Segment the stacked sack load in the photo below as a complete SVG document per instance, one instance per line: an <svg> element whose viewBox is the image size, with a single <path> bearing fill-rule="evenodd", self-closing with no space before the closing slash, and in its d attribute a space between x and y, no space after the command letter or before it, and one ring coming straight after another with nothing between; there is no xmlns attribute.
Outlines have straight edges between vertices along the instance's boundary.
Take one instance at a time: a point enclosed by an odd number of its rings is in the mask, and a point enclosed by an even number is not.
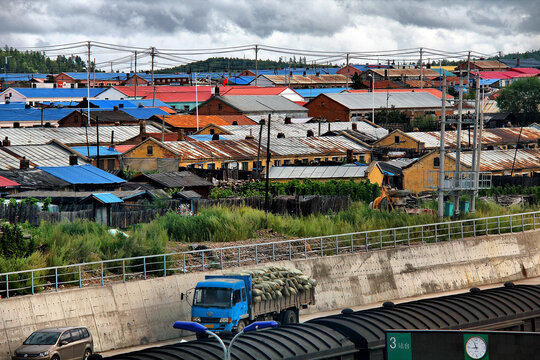
<svg viewBox="0 0 540 360"><path fill-rule="evenodd" d="M296 295L302 292L316 287L317 283L315 279L310 278L297 269L292 269L284 267L274 266L245 270L239 273L230 273L224 275L251 275L253 284L253 302L258 302L276 299Z"/></svg>

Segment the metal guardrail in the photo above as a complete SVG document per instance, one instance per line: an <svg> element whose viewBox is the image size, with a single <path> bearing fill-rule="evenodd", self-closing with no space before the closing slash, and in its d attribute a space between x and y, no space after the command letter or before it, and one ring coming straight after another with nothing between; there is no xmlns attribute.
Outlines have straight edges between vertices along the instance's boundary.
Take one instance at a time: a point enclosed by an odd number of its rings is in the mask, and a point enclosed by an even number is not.
<svg viewBox="0 0 540 360"><path fill-rule="evenodd" d="M475 236L519 232L536 229L540 218L540 211L533 212L411 226L316 237L189 251L183 252L109 260L5 273L0 274L0 295L8 298L15 295L32 294L43 291L59 291L65 288L97 286L152 277L168 276L173 274L248 266L276 261L304 259L349 253L362 252L400 246L409 246L414 243L420 244L461 239Z"/></svg>

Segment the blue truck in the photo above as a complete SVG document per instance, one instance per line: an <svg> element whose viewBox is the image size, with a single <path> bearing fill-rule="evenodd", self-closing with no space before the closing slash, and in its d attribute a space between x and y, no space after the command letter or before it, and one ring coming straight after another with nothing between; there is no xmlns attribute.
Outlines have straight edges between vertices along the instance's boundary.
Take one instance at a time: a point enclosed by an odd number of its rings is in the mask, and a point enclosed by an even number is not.
<svg viewBox="0 0 540 360"><path fill-rule="evenodd" d="M197 283L194 293L191 314L191 320L202 324L209 330L217 333L225 331L238 332L254 321L275 320L283 324L297 323L299 310L315 304L314 288L302 291L294 295L286 296L270 300L254 301L252 276L248 275L207 275L204 280Z"/></svg>

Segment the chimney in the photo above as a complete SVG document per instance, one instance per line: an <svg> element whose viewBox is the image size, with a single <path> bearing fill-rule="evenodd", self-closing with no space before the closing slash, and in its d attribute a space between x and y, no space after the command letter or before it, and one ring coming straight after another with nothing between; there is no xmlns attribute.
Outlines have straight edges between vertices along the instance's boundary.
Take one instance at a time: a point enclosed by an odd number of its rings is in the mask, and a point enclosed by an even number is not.
<svg viewBox="0 0 540 360"><path fill-rule="evenodd" d="M70 166L77 165L78 165L78 156L76 155L69 155L69 164Z"/></svg>
<svg viewBox="0 0 540 360"><path fill-rule="evenodd" d="M139 123L140 127L140 133L141 135L146 134L146 124L145 120L141 120Z"/></svg>
<svg viewBox="0 0 540 360"><path fill-rule="evenodd" d="M353 164L353 150L351 149L347 149L346 151L347 163L351 164L352 162Z"/></svg>
<svg viewBox="0 0 540 360"><path fill-rule="evenodd" d="M307 137L313 137L314 135L313 131L312 130L308 130L307 133Z"/></svg>
<svg viewBox="0 0 540 360"><path fill-rule="evenodd" d="M238 122L237 121L233 121L232 124L233 125L238 125Z"/></svg>
<svg viewBox="0 0 540 360"><path fill-rule="evenodd" d="M118 111L119 107L118 109L118 106L113 106L113 111Z"/></svg>
<svg viewBox="0 0 540 360"><path fill-rule="evenodd" d="M329 121L328 126L328 130L326 131L330 132L331 130L331 124Z"/></svg>
<svg viewBox="0 0 540 360"><path fill-rule="evenodd" d="M284 123L287 124L291 124L291 118L287 116L286 118L285 116Z"/></svg>
<svg viewBox="0 0 540 360"><path fill-rule="evenodd" d="M9 146L11 145L10 141L7 136L6 136L4 140L2 140L1 145L2 146Z"/></svg>
<svg viewBox="0 0 540 360"><path fill-rule="evenodd" d="M13 128L20 128L20 123L18 122L14 122L13 124Z"/></svg>
<svg viewBox="0 0 540 360"><path fill-rule="evenodd" d="M219 140L219 134L213 134L212 138L213 142L215 140Z"/></svg>
<svg viewBox="0 0 540 360"><path fill-rule="evenodd" d="M251 135L248 135L244 138L247 140L252 140L255 138Z"/></svg>
<svg viewBox="0 0 540 360"><path fill-rule="evenodd" d="M219 96L220 95L219 88L217 85L215 88L214 94L215 96Z"/></svg>
<svg viewBox="0 0 540 360"><path fill-rule="evenodd" d="M385 80L388 80L388 71L386 68L384 71L384 76Z"/></svg>
<svg viewBox="0 0 540 360"><path fill-rule="evenodd" d="M178 141L185 141L185 136L184 129L179 129L178 134Z"/></svg>
<svg viewBox="0 0 540 360"><path fill-rule="evenodd" d="M519 69L520 65L520 58L517 58L516 68L517 66Z"/></svg>
<svg viewBox="0 0 540 360"><path fill-rule="evenodd" d="M356 123L352 123L352 130L357 130L357 124Z"/></svg>
<svg viewBox="0 0 540 360"><path fill-rule="evenodd" d="M123 103L119 103L118 106L118 108L124 108L124 104Z"/></svg>
<svg viewBox="0 0 540 360"><path fill-rule="evenodd" d="M29 160L24 157L21 159L20 160L20 170L29 169L30 164Z"/></svg>
<svg viewBox="0 0 540 360"><path fill-rule="evenodd" d="M281 132L277 134L277 138L285 138L285 134Z"/></svg>
<svg viewBox="0 0 540 360"><path fill-rule="evenodd" d="M138 106L138 108L143 108L143 107L142 103L139 103Z"/></svg>
<svg viewBox="0 0 540 360"><path fill-rule="evenodd" d="M31 108L30 104L25 104L25 109L30 109Z"/></svg>

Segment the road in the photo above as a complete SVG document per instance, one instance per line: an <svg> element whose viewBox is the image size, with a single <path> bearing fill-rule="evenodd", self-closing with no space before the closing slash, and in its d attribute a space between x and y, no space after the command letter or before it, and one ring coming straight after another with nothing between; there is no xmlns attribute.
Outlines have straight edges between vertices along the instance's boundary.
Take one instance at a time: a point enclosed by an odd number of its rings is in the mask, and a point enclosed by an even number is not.
<svg viewBox="0 0 540 360"><path fill-rule="evenodd" d="M140 350L151 347L157 346L161 346L176 343L183 340L188 341L194 340L196 336L190 336L186 337L174 339L161 342L112 350L99 353L105 357L112 356L118 354ZM465 292L466 288L460 290L456 290L444 292L426 294L402 299L389 299L397 304L398 303L406 302L428 298L457 294ZM300 321L303 322L316 318L340 313L342 309L337 309L330 311L322 312L304 315L300 315ZM540 285L540 277L536 277L517 281L514 281L515 284ZM356 311L382 306L382 302L378 302L350 308ZM503 283L481 286L477 286L481 289L488 289L503 286ZM171 326L171 331L175 331Z"/></svg>

